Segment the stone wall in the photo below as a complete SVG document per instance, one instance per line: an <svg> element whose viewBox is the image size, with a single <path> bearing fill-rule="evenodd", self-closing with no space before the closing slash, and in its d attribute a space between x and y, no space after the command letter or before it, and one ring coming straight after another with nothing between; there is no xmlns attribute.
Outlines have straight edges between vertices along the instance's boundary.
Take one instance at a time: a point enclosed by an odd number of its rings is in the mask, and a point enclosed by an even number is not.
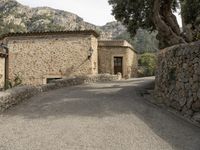
<svg viewBox="0 0 200 150"><path fill-rule="evenodd" d="M52 83L44 85L38 86L18 86L0 93L0 112L1 112L7 109L13 105L15 105L19 103L24 100L26 100L42 92L44 92L60 88L62 88L76 85L80 85L85 83L104 82L120 80L122 76L118 76L106 74L102 74L100 75L81 76L79 77L73 78L69 78L52 81Z"/></svg>
<svg viewBox="0 0 200 150"><path fill-rule="evenodd" d="M93 36L92 38L91 36L91 48L94 50L92 56L91 60L92 64L92 68L93 74L98 74L98 42L97 38Z"/></svg>
<svg viewBox="0 0 200 150"><path fill-rule="evenodd" d="M128 66L127 70L128 74L128 77L137 77L138 67L138 60L137 53L132 49L127 49L127 55L126 53L127 57L127 61L126 59L127 63L127 67Z"/></svg>
<svg viewBox="0 0 200 150"><path fill-rule="evenodd" d="M4 88L5 72L5 58L1 57L0 58L0 90Z"/></svg>
<svg viewBox="0 0 200 150"><path fill-rule="evenodd" d="M8 37L7 39L8 43L7 44L9 48L9 77L12 81L17 77L21 78L23 84L30 85L28 84L35 85L45 84L47 78L55 78L70 77L82 75L90 75L98 73L97 60L97 39L94 35L90 34L83 34L79 33L75 34L55 34L45 35L45 32L44 35L26 36ZM88 59L88 53L92 46L93 52L92 58Z"/></svg>
<svg viewBox="0 0 200 150"><path fill-rule="evenodd" d="M155 94L162 98L167 105L174 108L179 111L184 115L195 120L200 122L200 41L194 43L188 44L184 44L171 47L160 51L158 55L157 71L156 75Z"/></svg>
<svg viewBox="0 0 200 150"><path fill-rule="evenodd" d="M123 57L123 77L128 78L137 76L137 65L138 67L137 55L132 47L128 42L124 41L99 41L98 49L98 53L99 57L98 56L99 64L99 73L105 73L114 74L114 57Z"/></svg>

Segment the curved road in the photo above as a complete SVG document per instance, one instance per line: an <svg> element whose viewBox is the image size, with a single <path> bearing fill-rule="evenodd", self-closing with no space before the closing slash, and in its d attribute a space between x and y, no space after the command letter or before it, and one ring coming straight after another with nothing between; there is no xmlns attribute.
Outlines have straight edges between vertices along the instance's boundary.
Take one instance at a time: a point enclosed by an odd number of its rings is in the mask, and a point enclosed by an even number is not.
<svg viewBox="0 0 200 150"><path fill-rule="evenodd" d="M123 81L104 83L98 83L71 87L43 93L24 102L19 105L12 108L4 113L0 117L0 150L200 150L200 128L196 127L173 115L147 102L141 97L137 93L138 88L143 88L144 85L153 81L153 78L144 78L142 79L134 79Z"/></svg>

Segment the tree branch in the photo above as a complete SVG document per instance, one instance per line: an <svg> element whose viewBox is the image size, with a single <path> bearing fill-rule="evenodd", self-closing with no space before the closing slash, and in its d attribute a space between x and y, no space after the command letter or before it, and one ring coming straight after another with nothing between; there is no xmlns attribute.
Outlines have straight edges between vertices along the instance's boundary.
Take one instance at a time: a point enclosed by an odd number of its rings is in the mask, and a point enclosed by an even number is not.
<svg viewBox="0 0 200 150"><path fill-rule="evenodd" d="M179 32L181 32L177 29L177 25L174 24L173 18L168 18L161 14L160 15L161 7L161 0L154 0L153 13L153 21L159 33L159 37L163 39L159 39L159 40L164 42L163 46L160 48L163 48L168 46L177 45L175 44L185 43L185 40L181 37ZM166 18L169 22L165 22ZM171 16L170 13L166 13L170 16ZM172 24L172 28L171 26L170 24ZM166 6L169 7L169 5ZM167 9L169 10L170 9L166 8ZM171 10L170 11L171 13ZM174 30L176 31L173 31Z"/></svg>

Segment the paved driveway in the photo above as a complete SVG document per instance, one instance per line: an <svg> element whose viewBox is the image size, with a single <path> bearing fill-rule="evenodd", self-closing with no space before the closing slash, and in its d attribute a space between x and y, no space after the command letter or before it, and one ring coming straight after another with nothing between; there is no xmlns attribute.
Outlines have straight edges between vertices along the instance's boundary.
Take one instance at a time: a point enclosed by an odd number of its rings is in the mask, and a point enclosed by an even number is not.
<svg viewBox="0 0 200 150"><path fill-rule="evenodd" d="M200 150L200 129L182 120L163 110L156 107L145 101L142 97L138 96L137 91L138 87L150 82L152 82L153 78L147 78L143 79L135 79L109 83L98 83L61 89L44 93L28 100L13 108L5 112L0 118L0 150Z"/></svg>

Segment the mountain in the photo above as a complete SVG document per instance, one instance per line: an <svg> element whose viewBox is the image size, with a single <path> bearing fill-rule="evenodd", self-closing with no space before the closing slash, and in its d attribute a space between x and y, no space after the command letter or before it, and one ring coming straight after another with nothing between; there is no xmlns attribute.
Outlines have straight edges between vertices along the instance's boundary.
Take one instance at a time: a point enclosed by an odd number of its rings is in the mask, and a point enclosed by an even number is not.
<svg viewBox="0 0 200 150"><path fill-rule="evenodd" d="M104 26L96 26L87 22L86 22L80 17L75 14L65 11L54 9L47 7L41 7L33 8L26 6L23 5L14 0L1 0L0 3L0 35L3 34L10 32L23 32L46 31L53 31L76 30L87 30L92 29L97 31L101 34L101 38L104 39L112 39L118 36L122 33L126 31L126 29L121 23L117 22L112 22L108 23Z"/></svg>

